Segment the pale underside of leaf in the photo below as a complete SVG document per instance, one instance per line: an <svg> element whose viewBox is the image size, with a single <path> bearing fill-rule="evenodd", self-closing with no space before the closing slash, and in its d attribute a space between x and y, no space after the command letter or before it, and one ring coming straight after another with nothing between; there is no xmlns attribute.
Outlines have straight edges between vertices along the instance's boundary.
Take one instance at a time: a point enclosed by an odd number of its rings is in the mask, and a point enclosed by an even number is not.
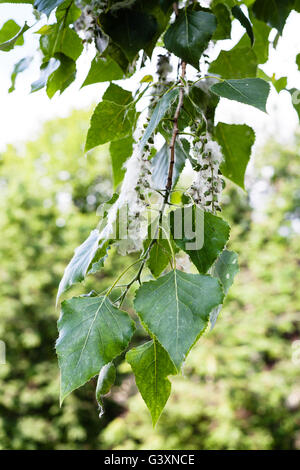
<svg viewBox="0 0 300 470"><path fill-rule="evenodd" d="M62 279L59 285L57 296L57 302L64 291L65 292L70 286L71 286L75 283L81 282L84 278L87 272L88 268L96 253L98 249L99 239L99 232L97 229L92 231L87 239L83 242L84 243L75 249L74 255L70 262L66 268Z"/></svg>

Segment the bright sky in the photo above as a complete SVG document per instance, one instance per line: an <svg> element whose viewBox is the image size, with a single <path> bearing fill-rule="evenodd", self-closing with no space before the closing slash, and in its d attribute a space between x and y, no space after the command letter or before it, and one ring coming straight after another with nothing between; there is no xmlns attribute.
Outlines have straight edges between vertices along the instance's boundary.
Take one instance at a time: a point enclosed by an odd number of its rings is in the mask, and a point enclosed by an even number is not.
<svg viewBox="0 0 300 470"><path fill-rule="evenodd" d="M15 143L21 140L34 137L45 120L58 116L66 116L72 109L85 107L94 102L98 102L107 85L103 84L91 85L80 90L81 85L88 71L91 58L93 57L93 51L88 51L79 59L77 79L61 96L57 95L50 101L43 90L30 95L30 84L39 77L39 58L36 56L31 68L20 76L16 84L16 91L11 94L7 93L10 83L10 77L14 63L21 59L25 54L29 56L35 53L39 35L35 35L29 30L25 35L25 47L16 47L13 51L0 53L0 150L4 150L6 143ZM246 123L252 126L256 132L258 144L262 144L270 135L283 142L291 142L298 125L298 118L290 102L290 94L284 91L278 95L273 89L268 104L268 115L248 106L222 99L217 109L217 120L229 123ZM270 59L262 68L270 76L274 71L278 78L282 76L289 76L288 87L300 88L300 74L295 63L295 57L300 50L299 30L300 26L300 14L293 12L289 18L282 37L279 41L276 51L271 50ZM0 26L12 17L20 26L27 20L30 25L34 23L30 5L18 5L0 4ZM229 50L244 32L237 22L233 29L233 41L223 41L223 47ZM147 73L155 73L155 64L138 75L140 77ZM128 82L123 82L122 86L131 89L133 85ZM33 30L36 31L42 24L38 24Z"/></svg>

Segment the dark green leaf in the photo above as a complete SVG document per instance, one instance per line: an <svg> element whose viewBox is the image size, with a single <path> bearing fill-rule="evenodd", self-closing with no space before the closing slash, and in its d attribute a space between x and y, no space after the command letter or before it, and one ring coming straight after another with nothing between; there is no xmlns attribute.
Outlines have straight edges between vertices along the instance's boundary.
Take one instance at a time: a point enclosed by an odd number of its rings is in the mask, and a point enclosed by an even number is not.
<svg viewBox="0 0 300 470"><path fill-rule="evenodd" d="M224 51L222 50L216 60L211 63L209 68L209 72L213 74L219 74L223 79L237 78L235 79L250 77L256 77L257 67L257 58L252 48L248 46L242 47L238 44L234 48L228 51Z"/></svg>
<svg viewBox="0 0 300 470"><path fill-rule="evenodd" d="M167 27L172 10L170 1L163 0L151 0L151 2L144 0L135 0L129 4L125 2L123 9L121 3L117 1L117 5L110 4L110 11L100 17L100 21L107 33L118 46L123 50L130 62L135 58L139 50L143 49L150 57L158 39Z"/></svg>
<svg viewBox="0 0 300 470"><path fill-rule="evenodd" d="M122 9L112 13L105 14L100 17L101 24L105 32L123 51L131 63L137 54L141 49L145 49L151 42L158 30L158 23L156 19L153 15L141 10L133 5L133 7L129 9Z"/></svg>
<svg viewBox="0 0 300 470"><path fill-rule="evenodd" d="M187 253L193 263L197 268L199 272L205 274L215 261L223 250L229 238L230 230L228 223L221 218L214 215L209 212L204 212L195 205L177 209L170 213L170 225L173 238L178 247Z"/></svg>
<svg viewBox="0 0 300 470"><path fill-rule="evenodd" d="M276 28L281 35L288 16L293 8L295 0L257 0L252 7L252 10L254 14L258 19L267 23L272 27Z"/></svg>
<svg viewBox="0 0 300 470"><path fill-rule="evenodd" d="M134 303L135 308L142 322L151 333L156 337L159 342L168 353L177 370L179 370L190 349L206 328L210 312L213 308L222 303L224 295L221 286L216 279L198 274L189 274L176 270L170 272L156 280L144 283L137 291Z"/></svg>
<svg viewBox="0 0 300 470"><path fill-rule="evenodd" d="M217 26L216 30L213 35L212 39L217 40L230 39L231 35L231 23L230 12L226 5L220 3L216 5L211 7L212 11L216 17L217 22Z"/></svg>
<svg viewBox="0 0 300 470"><path fill-rule="evenodd" d="M132 135L124 138L117 141L111 142L109 148L112 164L113 175L114 189L121 183L123 179L125 174L125 170L123 166L126 160L130 157L132 153L133 145L134 139L133 141Z"/></svg>
<svg viewBox="0 0 300 470"><path fill-rule="evenodd" d="M208 43L216 29L217 23L216 18L213 14L201 11L195 11L191 9L184 9L180 11L174 23L170 26L164 37L165 46L168 50L176 55L199 70L199 61L203 51L207 48Z"/></svg>
<svg viewBox="0 0 300 470"><path fill-rule="evenodd" d="M236 5L232 8L232 12L233 16L237 19L246 30L251 42L252 47L253 46L254 40L254 36L252 26L249 20L245 14L243 12L240 7Z"/></svg>
<svg viewBox="0 0 300 470"><path fill-rule="evenodd" d="M14 65L14 67L13 71L11 75L11 85L8 91L10 93L14 91L15 89L15 84L18 74L26 70L32 61L33 57L24 57Z"/></svg>
<svg viewBox="0 0 300 470"><path fill-rule="evenodd" d="M152 418L153 426L156 424L169 397L171 389L171 384L167 377L176 374L176 370L167 353L156 340L152 340L136 348L130 350L126 355L126 359L130 364L135 375L136 384L151 414Z"/></svg>
<svg viewBox="0 0 300 470"><path fill-rule="evenodd" d="M300 12L300 0L295 0L294 6L293 7L295 11Z"/></svg>
<svg viewBox="0 0 300 470"><path fill-rule="evenodd" d="M246 125L232 125L219 122L215 129L215 136L222 149L224 157L220 168L224 176L225 176L244 189L244 179L245 173L251 154L251 150L255 140L255 135L253 129Z"/></svg>
<svg viewBox="0 0 300 470"><path fill-rule="evenodd" d="M61 314L58 324L59 336L56 347L61 375L61 403L67 395L94 377L104 365L109 363L127 347L135 328L134 323L126 313L114 307L106 297L78 297L63 302Z"/></svg>
<svg viewBox="0 0 300 470"><path fill-rule="evenodd" d="M122 50L118 45L114 43L110 40L108 45L105 50L103 54L103 57L113 60L122 70L124 74L128 75L129 65L129 61ZM132 72L134 71L134 67L131 66Z"/></svg>
<svg viewBox="0 0 300 470"><path fill-rule="evenodd" d="M211 87L211 91L220 96L228 99L233 100L256 107L257 108L266 113L266 104L270 89L269 84L265 81L259 78L248 78L250 79L232 80L226 80L220 83L215 84Z"/></svg>
<svg viewBox="0 0 300 470"><path fill-rule="evenodd" d="M107 59L103 58L99 58L95 57L91 63L91 67L85 80L82 87L92 84L102 82L123 79L123 71L115 61L110 58Z"/></svg>
<svg viewBox="0 0 300 470"><path fill-rule="evenodd" d="M91 119L91 124L87 136L85 151L90 150L98 145L101 145L105 143L119 140L132 134L132 131L136 116L131 93L112 83L108 88L103 96L103 101L99 103L95 109Z"/></svg>
<svg viewBox="0 0 300 470"><path fill-rule="evenodd" d="M88 238L78 247L76 249L73 257L68 265L65 270L63 277L60 282L57 295L57 301L63 292L64 292L71 286L75 283L81 282L84 278L88 270L89 266L95 255L98 249L99 239L99 230L93 230L90 234Z"/></svg>

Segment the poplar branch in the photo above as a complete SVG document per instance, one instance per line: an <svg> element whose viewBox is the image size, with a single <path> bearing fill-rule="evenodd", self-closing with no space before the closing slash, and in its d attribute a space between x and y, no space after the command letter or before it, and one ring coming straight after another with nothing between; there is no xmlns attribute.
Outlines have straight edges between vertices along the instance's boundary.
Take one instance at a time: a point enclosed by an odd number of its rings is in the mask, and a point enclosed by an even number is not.
<svg viewBox="0 0 300 470"><path fill-rule="evenodd" d="M164 202L167 203L172 188L173 174L175 162L175 145L177 136L179 132L178 121L183 104L184 94L184 80L186 72L186 63L182 60L181 67L181 75L180 79L181 81L181 86L179 92L179 98L178 102L174 116L173 121L174 122L172 136L170 146L170 158L168 174L167 182L165 190L165 195Z"/></svg>

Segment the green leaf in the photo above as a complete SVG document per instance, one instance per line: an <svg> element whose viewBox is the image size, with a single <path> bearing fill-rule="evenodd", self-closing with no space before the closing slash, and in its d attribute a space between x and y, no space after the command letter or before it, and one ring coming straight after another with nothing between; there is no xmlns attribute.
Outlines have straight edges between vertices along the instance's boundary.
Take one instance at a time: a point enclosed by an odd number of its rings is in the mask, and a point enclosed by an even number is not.
<svg viewBox="0 0 300 470"><path fill-rule="evenodd" d="M300 121L300 90L296 89L297 88L293 88L288 90L289 91L291 95L292 101L293 106L297 113Z"/></svg>
<svg viewBox="0 0 300 470"><path fill-rule="evenodd" d="M293 7L295 11L300 12L300 0L295 0L295 3Z"/></svg>
<svg viewBox="0 0 300 470"><path fill-rule="evenodd" d="M239 79L249 77L256 77L257 67L257 58L252 48L248 46L242 47L238 44L234 48L228 51L224 51L222 50L216 60L211 63L209 68L209 72L213 74L217 74L226 79Z"/></svg>
<svg viewBox="0 0 300 470"><path fill-rule="evenodd" d="M153 187L157 189L163 190L166 186L168 174L170 155L170 150L169 146L167 142L165 142L161 149L154 156L151 161L152 171L152 177ZM185 165L186 159L186 155L180 143L176 142L175 147L175 163L173 171L172 187L174 188Z"/></svg>
<svg viewBox="0 0 300 470"><path fill-rule="evenodd" d="M167 266L172 258L172 254L169 243L172 243L166 239L159 237L151 249L149 257L147 261L147 264L152 274L157 279Z"/></svg>
<svg viewBox="0 0 300 470"><path fill-rule="evenodd" d="M234 252L228 250L224 250L219 257L213 267L212 272L212 276L218 278L222 285L225 295L227 295L229 289L233 283L235 277L239 270L238 259L238 255ZM222 306L220 305L211 311L210 316L211 330L213 329L217 320Z"/></svg>
<svg viewBox="0 0 300 470"><path fill-rule="evenodd" d="M91 262L88 269L87 274L94 274L98 272L104 265L104 263L108 255L108 250L110 249L111 241L112 240L108 240L106 241L101 243L96 252Z"/></svg>
<svg viewBox="0 0 300 470"><path fill-rule="evenodd" d="M14 37L20 30L20 26L13 20L11 19L6 22L5 22L0 30L0 44L8 41ZM22 36L21 36L18 41L18 45L22 45L24 44L24 40Z"/></svg>
<svg viewBox="0 0 300 470"><path fill-rule="evenodd" d="M184 61L199 69L199 61L203 52L207 47L210 40L217 27L216 17L213 14L201 11L195 11L188 8L181 9L178 16L173 24L171 24L164 37L165 47Z"/></svg>
<svg viewBox="0 0 300 470"><path fill-rule="evenodd" d="M64 25L74 24L77 19L81 16L81 9L76 6L74 0L64 0L62 4L57 8L56 13L57 22L59 22L63 21Z"/></svg>
<svg viewBox="0 0 300 470"><path fill-rule="evenodd" d="M293 8L295 0L257 0L252 7L252 10L254 14L258 19L267 23L272 27L276 28L281 35L288 16Z"/></svg>
<svg viewBox="0 0 300 470"><path fill-rule="evenodd" d="M176 245L188 254L192 262L197 268L199 272L205 274L215 261L223 250L229 238L230 230L228 223L221 218L214 215L209 212L203 212L197 205L177 209L170 213L170 226L174 241Z"/></svg>
<svg viewBox="0 0 300 470"><path fill-rule="evenodd" d="M212 39L215 40L219 40L230 39L231 35L231 23L230 12L226 5L219 3L221 4L213 5L211 7L213 13L216 17L217 23L217 27L213 35Z"/></svg>
<svg viewBox="0 0 300 470"><path fill-rule="evenodd" d="M102 367L99 374L97 382L96 391L96 399L98 403L100 408L100 412L99 417L101 417L104 411L103 409L102 396L108 394L111 388L115 381L116 377L116 370L112 361Z"/></svg>
<svg viewBox="0 0 300 470"><path fill-rule="evenodd" d="M260 64L264 64L268 60L269 52L269 48L270 44L268 39L271 29L268 25L263 22L258 20L253 17L252 20L252 25L255 39L254 44L252 48L257 58L257 62ZM250 43L249 37L246 33L238 43L240 47L249 47Z"/></svg>
<svg viewBox="0 0 300 470"><path fill-rule="evenodd" d="M225 249L221 254L215 263L212 270L212 276L218 278L222 285L226 296L230 288L234 281L234 279L239 270L238 257L237 253Z"/></svg>
<svg viewBox="0 0 300 470"><path fill-rule="evenodd" d="M194 102L196 109L198 109L198 118L201 117L203 131L206 131L206 124L210 133L212 132L214 125L215 115L216 109L220 99L216 94L212 93L209 87L212 81L208 80L209 81L202 81L198 84L191 87L189 95L190 99ZM204 114L205 122L202 116L202 112ZM203 89L200 87L203 86Z"/></svg>
<svg viewBox="0 0 300 470"><path fill-rule="evenodd" d="M114 384L116 376L116 370L114 365L112 361L101 368L98 378L96 390L96 397L97 401L99 401L98 397L99 398L104 395L108 394L110 390L112 385Z"/></svg>
<svg viewBox="0 0 300 470"><path fill-rule="evenodd" d="M14 65L14 67L13 71L11 75L11 85L8 91L10 93L14 91L15 89L15 85L16 79L19 73L21 73L27 69L32 61L33 57L24 57Z"/></svg>
<svg viewBox="0 0 300 470"><path fill-rule="evenodd" d="M123 179L125 174L125 170L123 166L125 162L132 154L133 145L134 141L131 135L124 138L110 143L109 149L112 163L113 176L114 188L115 188L121 183Z"/></svg>
<svg viewBox="0 0 300 470"><path fill-rule="evenodd" d="M104 365L108 364L126 348L133 334L135 326L128 314L114 307L106 297L77 297L63 302L61 314L58 324L59 337L56 343L56 347L61 375L61 404L67 395L94 377Z"/></svg>
<svg viewBox="0 0 300 470"><path fill-rule="evenodd" d="M129 104L132 100L132 96L131 92L128 91L115 84L111 83L109 87L106 90L103 96L103 100L114 102L114 103L125 106Z"/></svg>
<svg viewBox="0 0 300 470"><path fill-rule="evenodd" d="M154 16L133 6L129 9L121 9L115 12L105 14L100 16L101 25L106 33L123 51L130 62L132 62L140 50L147 48L158 31L158 22Z"/></svg>
<svg viewBox="0 0 300 470"><path fill-rule="evenodd" d="M253 31L252 26L249 20L238 5L236 5L231 10L233 15L241 24L246 30L251 42L251 46L253 46L254 42L254 35Z"/></svg>
<svg viewBox="0 0 300 470"><path fill-rule="evenodd" d="M259 68L258 71L257 76L262 79L271 83L273 83L272 84L278 93L287 87L287 77L281 77L277 79L274 73L271 77L266 74L263 70Z"/></svg>
<svg viewBox="0 0 300 470"><path fill-rule="evenodd" d="M169 397L171 390L171 384L167 377L176 374L176 370L167 353L156 340L152 340L136 348L130 350L126 355L126 361L130 364L135 376L136 384L151 414L153 426L156 424Z"/></svg>
<svg viewBox="0 0 300 470"><path fill-rule="evenodd" d="M154 80L152 75L145 75L140 81L140 83L149 83L154 81L152 80Z"/></svg>
<svg viewBox="0 0 300 470"><path fill-rule="evenodd" d="M212 92L219 96L253 106L259 109L264 112L266 112L266 104L270 89L269 84L265 81L259 78L248 78L250 79L232 80L226 80L220 83L215 84L210 88Z"/></svg>
<svg viewBox="0 0 300 470"><path fill-rule="evenodd" d="M57 70L60 64L59 60L52 58L47 62L41 64L40 71L41 71L40 76L36 81L31 84L31 91L32 93L40 90L45 86L46 86L49 76L56 70Z"/></svg>
<svg viewBox="0 0 300 470"><path fill-rule="evenodd" d="M89 267L98 249L99 241L99 232L97 229L92 231L87 239L78 247L76 249L73 257L68 265L65 270L63 277L60 282L57 295L57 301L63 292L65 292L68 288L74 284L82 281L85 277Z"/></svg>
<svg viewBox="0 0 300 470"><path fill-rule="evenodd" d="M44 61L46 61L53 57L55 57L57 53L61 53L68 57L74 61L76 61L82 52L83 50L83 46L82 41L78 35L74 30L69 27L62 28L59 23L51 25L51 30L47 32L47 34L42 35L40 39L40 48L44 55Z"/></svg>
<svg viewBox="0 0 300 470"><path fill-rule="evenodd" d="M131 93L112 83L108 88L103 96L103 101L99 103L95 109L91 119L91 123L88 131L85 148L85 152L95 147L102 144L119 140L132 134L133 127L135 122L135 108L132 102L132 97Z"/></svg>
<svg viewBox="0 0 300 470"><path fill-rule="evenodd" d="M272 77L272 84L273 84L275 88L278 93L283 90L286 89L287 85L287 77L281 77L277 79L274 77Z"/></svg>
<svg viewBox="0 0 300 470"><path fill-rule="evenodd" d="M244 183L245 172L251 155L251 150L255 140L255 134L252 128L246 125L232 125L219 122L215 129L215 136L222 149L224 157L220 167L222 174L245 190Z"/></svg>
<svg viewBox="0 0 300 470"><path fill-rule="evenodd" d="M110 40L108 45L102 55L104 57L112 60L121 68L123 72L126 76L130 75L128 72L130 64L129 61L122 50L118 45L114 43ZM133 74L135 68L131 65L130 69Z"/></svg>
<svg viewBox="0 0 300 470"><path fill-rule="evenodd" d="M39 11L45 13L48 17L53 9L54 9L64 1L65 0L35 0L34 5L35 8Z"/></svg>
<svg viewBox="0 0 300 470"><path fill-rule="evenodd" d="M154 109L149 123L143 136L140 142L141 148L143 148L155 130L162 119L165 115L169 108L177 97L180 91L176 88L163 95L163 97L159 100Z"/></svg>
<svg viewBox="0 0 300 470"><path fill-rule="evenodd" d="M213 0L212 2L212 6L222 3L226 5L227 7L231 9L232 7L236 5L238 0ZM245 1L242 2L246 4L247 0Z"/></svg>
<svg viewBox="0 0 300 470"><path fill-rule="evenodd" d="M167 27L172 10L170 1L162 0L153 0L150 2L146 0L136 0L129 3L124 2L124 7L117 1L118 8L114 5L110 5L110 11L100 16L100 21L101 25L116 45L121 48L131 63L142 48L150 57L158 39Z"/></svg>
<svg viewBox="0 0 300 470"><path fill-rule="evenodd" d="M156 279L162 273L170 262L172 266L173 258L173 253L177 253L179 250L175 244L170 234L168 218L164 216L160 224L158 216L152 220L148 227L148 237L144 243L144 247L146 250L155 237L155 242L150 251L150 253L147 261L147 265L151 272Z"/></svg>
<svg viewBox="0 0 300 470"><path fill-rule="evenodd" d="M63 54L56 54L56 57L59 59L60 63L59 67L53 72L49 76L47 83L47 89L46 87L47 94L50 99L54 96L57 91L61 93L75 80L76 74L76 65L74 61Z"/></svg>
<svg viewBox="0 0 300 470"><path fill-rule="evenodd" d="M102 82L123 79L123 71L115 61L111 57L105 58L99 58L95 57L91 63L91 67L85 80L82 87L92 84Z"/></svg>
<svg viewBox="0 0 300 470"><path fill-rule="evenodd" d="M142 322L146 327L157 339L169 355L177 370L179 370L189 351L206 328L210 312L213 308L222 303L224 295L221 286L216 279L198 274L188 274L178 270L174 270L154 281L146 282L138 289L134 302L135 308Z"/></svg>
<svg viewBox="0 0 300 470"><path fill-rule="evenodd" d="M19 26L17 32L14 26L18 26L13 20L9 20L3 27L1 31L0 30L0 34L2 30L2 37L12 36L0 44L0 51L4 51L7 52L14 48L15 45L22 45L23 41L22 37L25 32L29 29L29 26L25 23L23 27L21 29ZM14 36L11 35L12 31L14 31ZM9 22L9 26L7 26L8 24ZM4 32L3 30L4 27Z"/></svg>

